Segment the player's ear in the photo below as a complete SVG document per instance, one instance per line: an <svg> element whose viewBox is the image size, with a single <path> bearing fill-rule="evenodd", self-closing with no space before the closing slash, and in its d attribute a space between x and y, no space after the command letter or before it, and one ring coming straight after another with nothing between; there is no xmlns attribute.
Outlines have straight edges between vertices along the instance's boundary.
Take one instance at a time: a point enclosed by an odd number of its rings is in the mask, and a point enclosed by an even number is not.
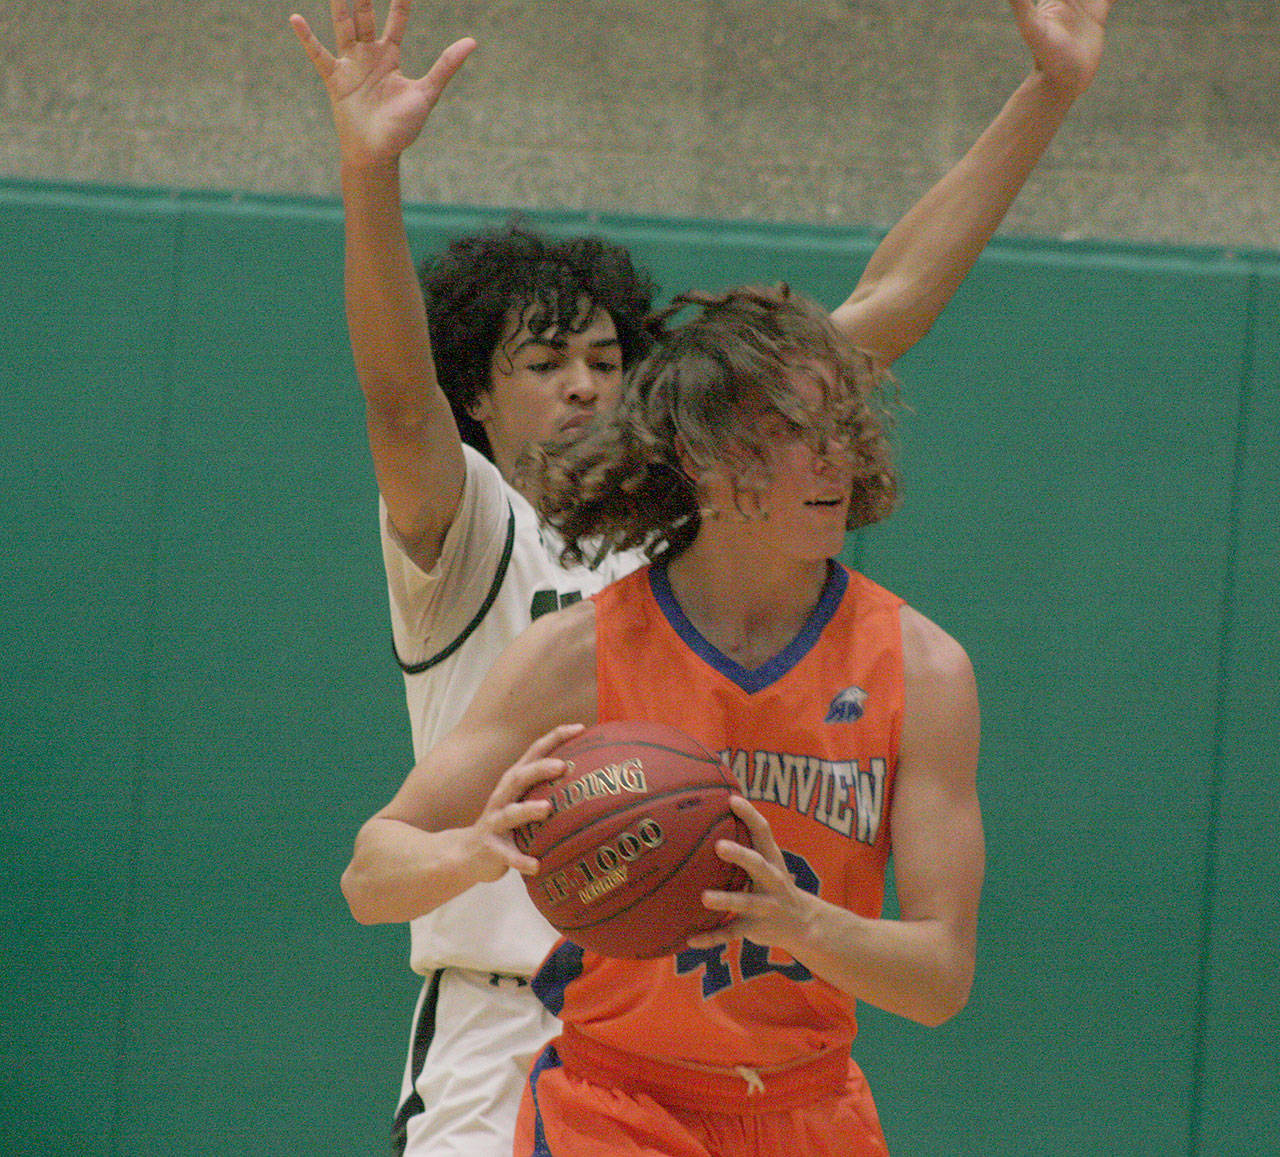
<svg viewBox="0 0 1280 1157"><path fill-rule="evenodd" d="M677 433L674 440L674 446L680 471L687 481L697 490L704 471L694 460L683 437Z"/></svg>
<svg viewBox="0 0 1280 1157"><path fill-rule="evenodd" d="M678 434L674 442L680 471L692 488L702 518L714 521L721 517L722 509L727 509L724 491L724 480L717 477L721 472L714 462L709 465L699 465L682 438Z"/></svg>
<svg viewBox="0 0 1280 1157"><path fill-rule="evenodd" d="M466 407L466 413L473 420L482 425L492 417L492 402L491 391L486 390L477 395Z"/></svg>

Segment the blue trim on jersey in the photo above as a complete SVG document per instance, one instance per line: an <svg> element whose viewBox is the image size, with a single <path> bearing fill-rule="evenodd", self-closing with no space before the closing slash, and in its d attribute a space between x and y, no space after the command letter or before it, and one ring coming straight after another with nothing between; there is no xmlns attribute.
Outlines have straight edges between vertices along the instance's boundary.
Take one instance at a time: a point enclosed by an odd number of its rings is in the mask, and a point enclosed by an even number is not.
<svg viewBox="0 0 1280 1157"><path fill-rule="evenodd" d="M669 623L689 648L709 665L750 695L763 690L784 676L812 650L823 630L833 618L848 588L849 575L845 568L832 560L827 560L828 574L821 597L803 628L786 648L762 666L753 670L747 669L722 653L699 632L688 619L674 597L665 564L656 561L649 569L649 580L652 594Z"/></svg>
<svg viewBox="0 0 1280 1157"><path fill-rule="evenodd" d="M535 1062L529 1076L529 1085L533 1107L533 1122L534 1126L533 1145L529 1157L555 1157L546 1140L542 1115L538 1104L537 1085L540 1076L547 1069L561 1067L562 1063L554 1046L549 1044L544 1049Z"/></svg>
<svg viewBox="0 0 1280 1157"><path fill-rule="evenodd" d="M566 987L581 976L583 971L583 948L567 940L557 944L544 960L531 982L534 994L553 1015L560 1017L563 1008Z"/></svg>

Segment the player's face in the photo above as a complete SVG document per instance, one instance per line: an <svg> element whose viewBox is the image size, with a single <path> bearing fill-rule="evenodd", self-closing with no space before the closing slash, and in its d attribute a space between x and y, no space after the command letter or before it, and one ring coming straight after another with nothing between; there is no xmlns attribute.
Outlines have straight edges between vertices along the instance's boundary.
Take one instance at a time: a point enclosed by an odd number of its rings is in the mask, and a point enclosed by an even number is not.
<svg viewBox="0 0 1280 1157"><path fill-rule="evenodd" d="M509 480L522 454L531 446L580 433L597 411L614 406L622 383L622 354L613 318L605 311L591 311L587 325L575 332L552 328L536 336L529 330L525 314L512 314L494 355L490 373L490 389L473 404L471 415L485 427L498 467Z"/></svg>
<svg viewBox="0 0 1280 1157"><path fill-rule="evenodd" d="M763 483L752 486L740 500L748 514L754 505L759 516L751 520L748 531L759 546L780 555L803 560L829 559L843 550L852 487L853 463L846 444L829 440L816 447L801 424L774 410L756 419L755 435L763 447L765 474ZM792 386L804 406L817 414L824 405L824 390L813 375L830 376L823 367L814 366L793 375Z"/></svg>

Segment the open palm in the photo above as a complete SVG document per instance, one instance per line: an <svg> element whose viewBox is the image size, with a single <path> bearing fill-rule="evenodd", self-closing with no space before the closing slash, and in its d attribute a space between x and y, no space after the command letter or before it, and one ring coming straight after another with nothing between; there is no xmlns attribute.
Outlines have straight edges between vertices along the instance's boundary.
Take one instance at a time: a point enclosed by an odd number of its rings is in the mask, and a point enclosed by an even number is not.
<svg viewBox="0 0 1280 1157"><path fill-rule="evenodd" d="M344 162L357 165L382 164L393 160L416 139L446 85L477 44L470 38L461 39L445 49L425 76L414 80L400 72L401 44L407 22L409 0L392 0L382 37L377 37L371 0L357 0L352 11L343 0L331 0L335 45L334 53L323 46L302 16L294 14L289 22L327 88Z"/></svg>

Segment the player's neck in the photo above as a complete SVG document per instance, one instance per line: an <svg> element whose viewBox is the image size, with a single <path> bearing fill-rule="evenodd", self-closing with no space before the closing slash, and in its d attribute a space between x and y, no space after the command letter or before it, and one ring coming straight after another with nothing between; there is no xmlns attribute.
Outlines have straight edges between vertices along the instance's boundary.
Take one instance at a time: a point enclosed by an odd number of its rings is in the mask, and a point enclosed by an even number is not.
<svg viewBox="0 0 1280 1157"><path fill-rule="evenodd" d="M826 560L755 565L756 560L734 560L722 552L702 549L697 541L667 566L673 596L690 622L714 647L746 669L755 669L775 657L795 639L819 602L826 585L828 569Z"/></svg>
<svg viewBox="0 0 1280 1157"><path fill-rule="evenodd" d="M528 501L533 508L537 510L540 497L540 489L536 482L536 471L531 469L527 456L514 456L494 446L492 459L506 482Z"/></svg>

